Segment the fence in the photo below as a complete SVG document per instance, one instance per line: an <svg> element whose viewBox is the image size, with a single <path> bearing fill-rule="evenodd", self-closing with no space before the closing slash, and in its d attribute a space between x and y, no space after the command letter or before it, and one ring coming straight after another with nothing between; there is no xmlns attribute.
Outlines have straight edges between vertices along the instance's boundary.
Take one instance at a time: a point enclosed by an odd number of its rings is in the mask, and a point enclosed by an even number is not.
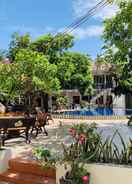
<svg viewBox="0 0 132 184"><path fill-rule="evenodd" d="M119 116L115 115L111 116L98 116L100 115L96 116L85 116L81 115L81 116L76 115L76 116L71 115L57 114L53 113L55 114L52 114L52 117L56 119L73 119L88 120L120 120L118 119L125 120L129 118L126 116Z"/></svg>

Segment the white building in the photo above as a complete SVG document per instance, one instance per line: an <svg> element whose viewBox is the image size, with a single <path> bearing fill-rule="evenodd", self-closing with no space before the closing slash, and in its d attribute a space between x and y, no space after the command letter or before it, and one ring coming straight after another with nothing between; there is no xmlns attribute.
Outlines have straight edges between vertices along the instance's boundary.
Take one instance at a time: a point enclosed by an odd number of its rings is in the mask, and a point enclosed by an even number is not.
<svg viewBox="0 0 132 184"><path fill-rule="evenodd" d="M111 65L106 63L102 64L94 63L93 65L93 69L94 83L95 93L93 97L92 97L90 102L99 106L103 106L117 108L121 108L125 109L126 108L126 104L125 95L117 96L115 96L114 92L113 94L113 90L116 86L116 82L115 82L113 77L112 76L112 69Z"/></svg>
<svg viewBox="0 0 132 184"><path fill-rule="evenodd" d="M63 90L63 95L68 97L69 101L69 107L71 107L73 103L77 105L80 104L81 100L84 100L88 102L91 106L102 107L108 107L120 109L125 110L126 108L131 109L132 109L132 96L131 94L116 96L113 92L114 87L115 89L116 83L113 78L112 75L112 68L110 64L106 63L102 64L98 63L94 62L96 63L93 63L92 69L94 80L94 92L93 96L81 96L80 92L76 89L72 90Z"/></svg>

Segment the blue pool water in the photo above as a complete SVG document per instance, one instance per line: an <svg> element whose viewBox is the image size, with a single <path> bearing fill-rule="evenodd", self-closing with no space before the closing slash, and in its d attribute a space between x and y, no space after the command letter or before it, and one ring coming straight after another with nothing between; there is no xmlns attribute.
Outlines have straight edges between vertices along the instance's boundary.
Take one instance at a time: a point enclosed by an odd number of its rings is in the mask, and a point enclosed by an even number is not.
<svg viewBox="0 0 132 184"><path fill-rule="evenodd" d="M117 108L119 109L105 108L91 108L89 109L84 109L80 110L68 111L62 112L60 113L64 115L79 116L112 116L116 115L119 116L132 115L132 109L121 109Z"/></svg>

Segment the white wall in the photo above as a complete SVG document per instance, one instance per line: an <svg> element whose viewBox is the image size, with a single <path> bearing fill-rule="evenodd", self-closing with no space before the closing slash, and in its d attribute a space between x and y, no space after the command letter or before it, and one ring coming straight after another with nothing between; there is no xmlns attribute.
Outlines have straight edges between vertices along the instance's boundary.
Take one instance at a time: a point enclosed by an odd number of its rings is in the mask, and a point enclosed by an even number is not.
<svg viewBox="0 0 132 184"><path fill-rule="evenodd" d="M91 177L90 184L132 184L132 167L128 168L130 167L116 166L105 165L95 164L88 164L84 167L86 167L88 171L89 172L91 173ZM57 169L56 177L57 181L56 183L59 184L59 178L62 176L64 176L64 174L66 171L64 168L64 166L58 166Z"/></svg>
<svg viewBox="0 0 132 184"><path fill-rule="evenodd" d="M116 108L124 108L124 110L126 105L125 104L125 95L118 96L114 96L113 94L113 107Z"/></svg>
<svg viewBox="0 0 132 184"><path fill-rule="evenodd" d="M8 168L8 161L12 158L13 154L12 156L12 151L9 149L3 149L5 150L0 150L0 173L6 171Z"/></svg>

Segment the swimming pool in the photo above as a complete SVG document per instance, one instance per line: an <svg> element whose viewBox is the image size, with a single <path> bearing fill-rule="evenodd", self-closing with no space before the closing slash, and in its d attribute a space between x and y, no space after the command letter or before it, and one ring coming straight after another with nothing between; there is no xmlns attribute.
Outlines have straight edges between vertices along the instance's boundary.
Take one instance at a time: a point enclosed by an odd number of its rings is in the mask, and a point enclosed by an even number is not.
<svg viewBox="0 0 132 184"><path fill-rule="evenodd" d="M104 108L98 107L100 108L92 108L86 109L67 111L61 112L59 113L63 115L76 116L125 116L132 115L132 109L124 109L118 108L114 109L110 108Z"/></svg>

